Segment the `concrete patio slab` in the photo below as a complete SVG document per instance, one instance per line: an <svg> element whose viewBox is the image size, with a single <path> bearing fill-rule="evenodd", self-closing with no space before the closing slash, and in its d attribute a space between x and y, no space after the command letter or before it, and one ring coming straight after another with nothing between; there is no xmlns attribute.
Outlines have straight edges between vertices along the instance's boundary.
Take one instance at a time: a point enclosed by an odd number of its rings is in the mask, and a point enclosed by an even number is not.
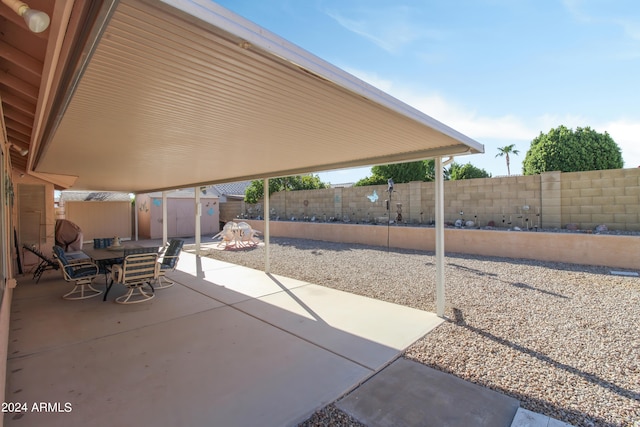
<svg viewBox="0 0 640 427"><path fill-rule="evenodd" d="M239 425L284 426L295 425L363 383L380 367L400 354L402 350L440 322L434 315L285 278L184 253L180 260L181 269L169 275L178 282L172 287L157 291L154 299L141 304L122 306L111 301L125 288L115 286L106 303L99 298L77 301L62 300L61 295L71 286L61 280L60 272L52 272L37 285L28 277L21 278L13 299L7 377L7 401L28 403L30 410L4 415L6 426L131 425L173 426L178 425ZM42 402L49 409L39 413L30 406Z"/></svg>
<svg viewBox="0 0 640 427"><path fill-rule="evenodd" d="M7 417L7 426L60 426L81 425L104 426L126 425L155 426L200 426L209 425L232 426L280 426L291 425L306 418L319 405L326 405L369 373L366 369L242 313L230 307L221 307L166 322L55 349L26 357L9 359L8 371L12 372L9 393L11 401L69 403L72 411L59 413L40 413L31 411L19 417Z"/></svg>
<svg viewBox="0 0 640 427"><path fill-rule="evenodd" d="M275 293L258 299L248 300L235 305L239 309L311 342L321 347L374 370L378 370L398 356L406 348L444 321L434 314L418 310L315 285L309 285L288 290L283 286L283 292ZM268 275L274 282L280 284L280 278Z"/></svg>
<svg viewBox="0 0 640 427"><path fill-rule="evenodd" d="M12 305L11 336L12 343L10 356L19 356L122 332L173 319L224 305L217 300L206 298L186 287L176 286L160 290L155 298L145 303L125 306L112 302L117 297L127 291L123 286L114 285L106 301L102 301L102 295L89 299L76 301L62 300L62 294L72 287L66 283L61 286L59 282L41 280L37 286L24 286L19 289ZM41 292L41 297L34 296L34 289ZM32 295L26 299L23 294ZM97 286L99 290L105 286Z"/></svg>
<svg viewBox="0 0 640 427"><path fill-rule="evenodd" d="M292 278L280 277L280 285L266 279L266 274L262 271L222 262L206 258L199 258L192 254L182 254L177 271L169 274L168 276L193 289L227 304L234 304L248 299L260 297L283 291L283 287L288 289L309 284ZM198 258L202 260L201 264L196 266Z"/></svg>
<svg viewBox="0 0 640 427"><path fill-rule="evenodd" d="M336 404L338 408L349 414L369 427L400 427L407 426L442 427L509 427L520 404L517 400L407 359L400 358L384 369Z"/></svg>

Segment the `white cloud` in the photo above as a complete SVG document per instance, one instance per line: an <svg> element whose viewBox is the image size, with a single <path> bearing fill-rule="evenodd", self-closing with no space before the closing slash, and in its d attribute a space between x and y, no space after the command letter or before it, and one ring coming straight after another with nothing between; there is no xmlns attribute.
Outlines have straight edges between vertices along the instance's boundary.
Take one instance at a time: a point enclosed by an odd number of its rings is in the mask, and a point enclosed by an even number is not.
<svg viewBox="0 0 640 427"><path fill-rule="evenodd" d="M368 39L386 51L393 53L401 49L406 45L421 39L440 39L442 35L441 31L425 28L423 23L412 23L413 13L410 8L403 6L392 6L384 8L354 10L350 15L358 17L347 17L344 13L333 10L327 10L326 13L343 27L352 32Z"/></svg>
<svg viewBox="0 0 640 427"><path fill-rule="evenodd" d="M523 117L512 114L490 116L457 104L436 93L422 94L375 74L349 68L350 73L450 127L485 145L484 167L490 172L506 174L506 166L504 172L495 169L502 169L502 163L495 164L494 155L497 147L509 143L516 143L520 152L520 159L513 159L512 172L519 171L521 161L529 147L529 143L537 136L561 125L574 129L578 127L589 127L600 133L608 132L621 149L626 169L640 166L640 120L622 119L603 121L596 118L570 114L562 115L543 114L532 117Z"/></svg>
<svg viewBox="0 0 640 427"><path fill-rule="evenodd" d="M348 69L347 71L377 88L391 95L448 126L472 138L480 141L484 139L496 139L508 141L519 140L525 140L529 141L539 134L540 130L529 126L521 119L513 115L506 115L498 117L492 117L479 114L462 106L457 105L436 94L420 94L413 90L395 84L391 81L383 78L375 74L352 69Z"/></svg>
<svg viewBox="0 0 640 427"><path fill-rule="evenodd" d="M604 124L601 132L607 131L621 149L626 168L634 168L640 166L640 121L633 121L626 119L621 119L609 122Z"/></svg>

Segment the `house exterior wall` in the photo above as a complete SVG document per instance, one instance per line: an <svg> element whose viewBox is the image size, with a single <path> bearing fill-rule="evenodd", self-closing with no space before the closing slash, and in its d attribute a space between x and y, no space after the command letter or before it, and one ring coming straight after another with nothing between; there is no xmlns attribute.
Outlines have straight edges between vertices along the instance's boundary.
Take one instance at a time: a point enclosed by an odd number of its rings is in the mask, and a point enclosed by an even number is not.
<svg viewBox="0 0 640 427"><path fill-rule="evenodd" d="M50 256L52 253L52 248L55 243L55 218L54 195L54 185L29 175L20 176L20 174L13 173L14 203L16 208L12 213L14 226L18 229L20 221L17 208L20 197L20 189L24 186L39 185L44 187L44 211L41 218L42 235L43 237L40 242L27 242L30 243L35 243L44 254ZM26 268L40 262L40 261L35 255L21 249L20 253L22 265ZM26 242L18 242L20 247Z"/></svg>

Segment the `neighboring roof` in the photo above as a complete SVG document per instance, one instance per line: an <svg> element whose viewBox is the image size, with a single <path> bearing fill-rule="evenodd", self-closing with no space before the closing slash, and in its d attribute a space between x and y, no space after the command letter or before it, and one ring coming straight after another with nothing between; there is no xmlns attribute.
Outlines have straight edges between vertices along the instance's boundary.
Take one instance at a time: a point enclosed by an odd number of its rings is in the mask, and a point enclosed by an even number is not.
<svg viewBox="0 0 640 427"><path fill-rule="evenodd" d="M131 201L130 193L108 192L101 192L79 191L62 191L60 194L60 201L64 202L75 201Z"/></svg>
<svg viewBox="0 0 640 427"><path fill-rule="evenodd" d="M214 191L221 196L244 196L246 188L251 184L251 181L243 181L241 182L227 183L221 184L217 184L212 186Z"/></svg>
<svg viewBox="0 0 640 427"><path fill-rule="evenodd" d="M101 2L55 2L46 55L38 53L45 63L41 78L48 83L38 93L28 170L59 185L79 189L108 190L138 193L385 163L407 161L430 157L483 152L484 146L279 37L213 3L176 0L114 0ZM76 5L86 9L76 14Z"/></svg>

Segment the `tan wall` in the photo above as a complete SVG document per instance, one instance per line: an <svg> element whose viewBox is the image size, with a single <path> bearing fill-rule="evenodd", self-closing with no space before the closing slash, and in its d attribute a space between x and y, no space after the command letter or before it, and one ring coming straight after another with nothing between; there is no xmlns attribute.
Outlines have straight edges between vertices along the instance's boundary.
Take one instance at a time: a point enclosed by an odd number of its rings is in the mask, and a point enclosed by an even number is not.
<svg viewBox="0 0 640 427"><path fill-rule="evenodd" d="M224 223L231 221L240 217L245 211L245 205L244 201L240 200L226 200L228 201L220 204L220 221Z"/></svg>
<svg viewBox="0 0 640 427"><path fill-rule="evenodd" d="M86 242L96 238L105 238L117 236L126 239L131 239L131 203L126 201L67 201L65 204L65 211L66 219L76 224L81 228L83 235L83 240Z"/></svg>
<svg viewBox="0 0 640 427"><path fill-rule="evenodd" d="M445 181L444 209L446 222L453 223L458 219L471 220L483 228L491 221L498 227L560 228L574 222L580 229L591 229L603 223L611 230L629 230L640 231L640 168L570 173L549 172L538 175L475 179L469 180ZM385 200L390 199L386 185L374 186L280 192L272 195L270 201L272 218L305 220L315 216L318 221L325 221L334 218L340 221L347 219L352 223L386 222L387 212ZM431 182L413 182L405 184L396 184L391 197L390 213L392 220L396 218L400 202L403 221L408 224L427 224L435 222L435 184ZM258 210L254 209L248 218L256 218Z"/></svg>
<svg viewBox="0 0 640 427"><path fill-rule="evenodd" d="M19 195L20 184L35 185L43 185L45 188L45 198L44 202L45 210L43 217L44 237L44 241L39 243L39 250L48 255L52 255L52 248L55 243L55 217L54 194L54 185L29 175L13 173L13 182L15 194L15 208L13 212L13 223L15 227L19 227L17 207ZM28 270L30 266L40 263L40 259L34 255L21 249L20 254L22 263L24 270ZM19 242L20 246L24 242Z"/></svg>
<svg viewBox="0 0 640 427"><path fill-rule="evenodd" d="M606 224L610 229L625 230L640 230L640 168L633 169L620 169L585 172L563 173L561 182L562 202L562 219L564 224L573 223L584 229L589 229L601 224Z"/></svg>
<svg viewBox="0 0 640 427"><path fill-rule="evenodd" d="M150 196L146 194L136 195L135 207L137 212L138 220L137 218L138 226L138 237L142 239L151 239L151 212L150 205L152 202Z"/></svg>
<svg viewBox="0 0 640 427"><path fill-rule="evenodd" d="M465 230L449 228L445 230L445 249L447 253L456 253L538 260L634 269L638 268L637 254L640 253L640 239L633 236L596 235L579 233L560 233L472 230ZM376 226L345 224L272 221L270 225L271 236L300 238L345 243L352 243L386 247L388 238L390 247L431 251L435 251L435 229L426 227L386 226L382 225ZM253 228L264 232L264 221L247 220Z"/></svg>

